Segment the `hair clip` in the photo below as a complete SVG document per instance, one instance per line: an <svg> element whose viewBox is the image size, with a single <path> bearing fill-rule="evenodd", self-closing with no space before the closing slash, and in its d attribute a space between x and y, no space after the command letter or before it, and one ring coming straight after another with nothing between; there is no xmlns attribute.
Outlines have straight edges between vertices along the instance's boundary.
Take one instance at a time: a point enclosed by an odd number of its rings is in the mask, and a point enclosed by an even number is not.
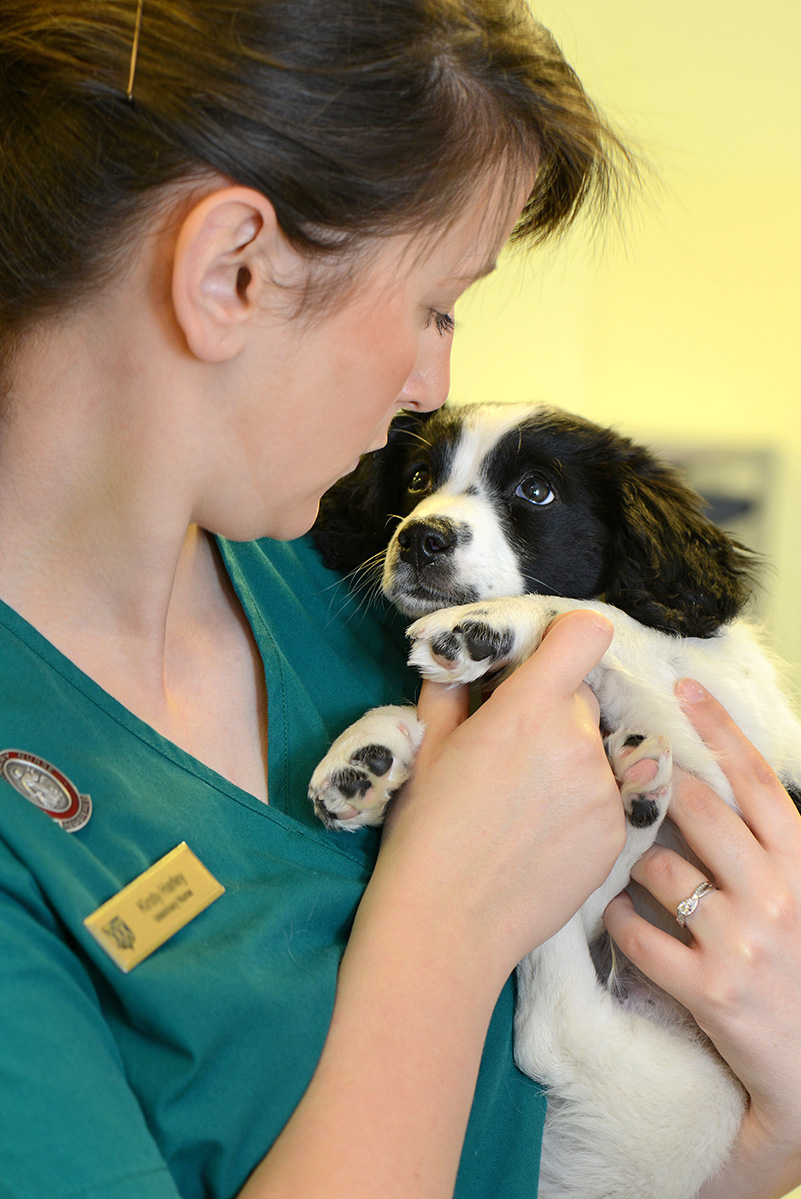
<svg viewBox="0 0 801 1199"><path fill-rule="evenodd" d="M126 92L128 101L133 102L133 89L137 63L139 47L142 18L144 0L137 0L137 6L131 56L128 82Z"/></svg>

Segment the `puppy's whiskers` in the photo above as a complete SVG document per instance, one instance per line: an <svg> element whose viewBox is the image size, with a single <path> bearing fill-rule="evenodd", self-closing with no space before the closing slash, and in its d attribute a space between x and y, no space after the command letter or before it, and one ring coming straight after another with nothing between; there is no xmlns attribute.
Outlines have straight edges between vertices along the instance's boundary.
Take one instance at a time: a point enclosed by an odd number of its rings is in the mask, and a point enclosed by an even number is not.
<svg viewBox="0 0 801 1199"><path fill-rule="evenodd" d="M428 439L418 432L414 430L407 430L406 436L410 439L418 442L426 448L431 448L431 443Z"/></svg>
<svg viewBox="0 0 801 1199"><path fill-rule="evenodd" d="M532 593L552 595L557 594L554 588L543 581L528 573L524 573L523 577L526 584L527 590L530 589Z"/></svg>
<svg viewBox="0 0 801 1199"><path fill-rule="evenodd" d="M384 551L380 550L351 571L347 577L353 591L361 593L363 601L368 606L380 598L383 573Z"/></svg>
<svg viewBox="0 0 801 1199"><path fill-rule="evenodd" d="M347 623L355 616L364 617L366 610L381 597L382 567L384 552L380 551L322 590L331 593L331 603L328 616L331 620L340 619ZM361 603L355 598L359 592L362 597ZM335 610L335 602L338 598L341 601Z"/></svg>

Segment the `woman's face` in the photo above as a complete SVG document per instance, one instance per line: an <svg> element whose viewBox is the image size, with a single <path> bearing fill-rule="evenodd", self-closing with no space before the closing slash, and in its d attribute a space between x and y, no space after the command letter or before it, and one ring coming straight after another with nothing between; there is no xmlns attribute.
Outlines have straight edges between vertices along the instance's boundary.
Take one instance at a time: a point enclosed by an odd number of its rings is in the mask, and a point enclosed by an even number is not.
<svg viewBox="0 0 801 1199"><path fill-rule="evenodd" d="M401 408L426 411L442 405L448 393L453 311L457 299L474 280L490 272L529 192L520 191L519 207L507 216L489 218L501 205L492 190L441 235L388 237L349 293L313 320L284 319L279 329L272 325L249 363L249 382L236 419L238 470L230 485L229 519L203 524L234 537L270 536L288 540L309 530L324 490L355 467L360 454L383 445L391 419Z"/></svg>

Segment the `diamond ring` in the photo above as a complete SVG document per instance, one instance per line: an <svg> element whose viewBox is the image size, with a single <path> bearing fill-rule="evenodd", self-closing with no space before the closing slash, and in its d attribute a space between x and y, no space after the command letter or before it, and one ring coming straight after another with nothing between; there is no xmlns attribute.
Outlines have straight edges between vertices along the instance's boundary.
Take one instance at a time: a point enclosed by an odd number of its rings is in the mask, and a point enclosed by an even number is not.
<svg viewBox="0 0 801 1199"><path fill-rule="evenodd" d="M687 917L692 914L697 906L700 899L709 892L717 889L714 883L708 881L704 881L699 885L689 897L680 902L677 906L677 911L676 918L679 925L685 927Z"/></svg>

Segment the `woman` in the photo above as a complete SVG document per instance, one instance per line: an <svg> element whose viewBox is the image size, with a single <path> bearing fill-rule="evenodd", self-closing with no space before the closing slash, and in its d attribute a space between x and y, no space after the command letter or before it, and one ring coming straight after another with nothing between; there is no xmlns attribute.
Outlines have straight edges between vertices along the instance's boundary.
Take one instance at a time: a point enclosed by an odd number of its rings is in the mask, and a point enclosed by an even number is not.
<svg viewBox="0 0 801 1199"><path fill-rule="evenodd" d="M365 707L401 697L410 687L394 630L352 607L305 542L283 543L309 530L321 492L382 438L398 408L429 409L445 400L453 306L469 283L488 271L509 235L538 239L561 229L587 198L604 199L616 145L552 43L516 3L214 0L6 0L0 20L0 91L3 116L0 345L5 417L0 445L2 747L2 1194L153 1197L534 1194L544 1099L511 1063L511 973L520 957L559 928L606 874L624 838L620 802L599 741L596 704L582 681L610 642L607 623L581 613L553 625L539 653L467 721L462 693L423 689L428 731L418 774L377 845L368 831L348 840L315 827L305 800L306 780L330 737ZM610 917L625 947L682 994L754 1093L725 1194L774 1195L797 1176L797 1084L774 1059L773 1042L791 1023L794 909L788 900L765 983L748 972L725 1014L708 997L731 966L734 919L706 900L704 913L724 950L714 972L704 941L687 966L647 934L620 900ZM742 739L699 721L713 744L729 744L745 811L777 786L753 771ZM670 905L683 895L679 865L651 857L641 876ZM703 852L723 819L713 800L682 792ZM754 868L717 904L746 904L767 871ZM784 1002L758 1030L741 1026L767 990ZM158 945L177 910L188 918Z"/></svg>

